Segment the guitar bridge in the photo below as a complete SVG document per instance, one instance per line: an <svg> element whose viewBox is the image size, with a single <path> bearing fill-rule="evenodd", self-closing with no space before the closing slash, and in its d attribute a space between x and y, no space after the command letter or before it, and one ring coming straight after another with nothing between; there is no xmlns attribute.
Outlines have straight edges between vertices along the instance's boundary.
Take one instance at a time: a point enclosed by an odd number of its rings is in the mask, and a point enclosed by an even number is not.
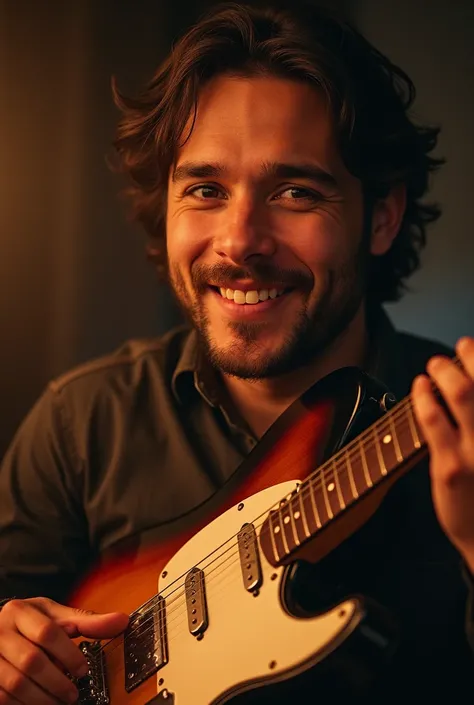
<svg viewBox="0 0 474 705"><path fill-rule="evenodd" d="M160 595L151 605L146 603L132 614L129 624L124 634L123 646L124 650L124 665L125 691L129 693L165 665L168 661L168 643L166 621L166 608L165 601Z"/></svg>
<svg viewBox="0 0 474 705"><path fill-rule="evenodd" d="M102 646L100 641L92 642L83 641L78 646L86 658L89 666L88 674L84 677L71 679L77 687L79 694L78 704L82 705L108 705L110 702L106 680L105 663L105 658Z"/></svg>

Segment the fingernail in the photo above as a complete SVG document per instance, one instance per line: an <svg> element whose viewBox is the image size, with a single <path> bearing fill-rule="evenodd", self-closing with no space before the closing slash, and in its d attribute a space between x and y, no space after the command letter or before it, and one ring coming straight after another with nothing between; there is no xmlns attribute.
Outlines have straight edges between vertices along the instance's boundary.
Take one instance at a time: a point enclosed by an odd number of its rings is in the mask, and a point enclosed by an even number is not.
<svg viewBox="0 0 474 705"><path fill-rule="evenodd" d="M72 704L77 702L78 696L79 695L77 690L72 690L68 692L67 697L67 701Z"/></svg>
<svg viewBox="0 0 474 705"><path fill-rule="evenodd" d="M428 363L427 367L432 369L433 370L437 369L440 365L444 364L445 360L443 357L439 356L435 356L430 359Z"/></svg>
<svg viewBox="0 0 474 705"><path fill-rule="evenodd" d="M462 337L458 342L458 347L461 351L465 349L471 344L472 340L468 337Z"/></svg>

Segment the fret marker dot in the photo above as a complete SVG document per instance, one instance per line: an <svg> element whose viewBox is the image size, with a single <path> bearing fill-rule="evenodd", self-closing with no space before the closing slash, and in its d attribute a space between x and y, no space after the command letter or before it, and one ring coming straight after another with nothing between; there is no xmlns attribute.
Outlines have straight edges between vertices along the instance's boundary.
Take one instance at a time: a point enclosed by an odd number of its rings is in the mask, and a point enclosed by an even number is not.
<svg viewBox="0 0 474 705"><path fill-rule="evenodd" d="M382 438L384 444L389 444L392 440L392 436L389 434L386 435Z"/></svg>
<svg viewBox="0 0 474 705"><path fill-rule="evenodd" d="M291 517L287 516L284 519L284 523L287 524L290 522L290 518Z"/></svg>
<svg viewBox="0 0 474 705"><path fill-rule="evenodd" d="M280 528L281 527L277 526L275 527L274 528L274 533L276 534L280 532Z"/></svg>
<svg viewBox="0 0 474 705"><path fill-rule="evenodd" d="M331 482L331 483L328 484L327 489L329 491L333 491L335 488L335 484Z"/></svg>
<svg viewBox="0 0 474 705"><path fill-rule="evenodd" d="M301 515L299 511L296 511L294 515L295 520L298 520L299 519Z"/></svg>

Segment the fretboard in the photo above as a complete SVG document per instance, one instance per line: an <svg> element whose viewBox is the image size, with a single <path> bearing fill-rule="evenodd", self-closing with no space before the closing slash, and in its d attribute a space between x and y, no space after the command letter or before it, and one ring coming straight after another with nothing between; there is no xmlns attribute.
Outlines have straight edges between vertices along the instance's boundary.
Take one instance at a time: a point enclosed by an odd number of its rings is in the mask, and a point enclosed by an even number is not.
<svg viewBox="0 0 474 705"><path fill-rule="evenodd" d="M266 555L271 550L275 564L283 562L297 551L299 547L379 484L390 475L400 472L427 452L425 441L414 414L411 397L407 397L310 475L300 486L298 491L281 502L279 508L269 514L262 527L260 539L267 546ZM460 365L459 359L454 359L455 364Z"/></svg>

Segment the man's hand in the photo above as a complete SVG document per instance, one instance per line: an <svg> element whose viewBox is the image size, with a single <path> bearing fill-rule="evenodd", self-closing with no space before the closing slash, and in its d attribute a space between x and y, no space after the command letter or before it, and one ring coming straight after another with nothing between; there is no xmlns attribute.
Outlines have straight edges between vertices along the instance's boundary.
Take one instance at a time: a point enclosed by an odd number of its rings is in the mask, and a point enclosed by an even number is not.
<svg viewBox="0 0 474 705"><path fill-rule="evenodd" d="M88 663L79 648L71 641L71 637L83 636L100 639L106 639L117 635L127 627L129 619L127 615L119 613L98 614L64 606L46 598L39 597L23 600L13 600L4 605L0 611L0 705L55 705L75 702L79 696L77 690L65 672L77 677L85 676Z"/></svg>
<svg viewBox="0 0 474 705"><path fill-rule="evenodd" d="M429 377L422 375L414 380L412 391L414 410L430 451L430 468L434 505L440 523L447 536L463 557L470 571L474 574L474 338L462 338L455 348L465 370L460 369L448 358L437 356L431 359L427 366L427 372L439 390L458 427L454 426L432 392Z"/></svg>

